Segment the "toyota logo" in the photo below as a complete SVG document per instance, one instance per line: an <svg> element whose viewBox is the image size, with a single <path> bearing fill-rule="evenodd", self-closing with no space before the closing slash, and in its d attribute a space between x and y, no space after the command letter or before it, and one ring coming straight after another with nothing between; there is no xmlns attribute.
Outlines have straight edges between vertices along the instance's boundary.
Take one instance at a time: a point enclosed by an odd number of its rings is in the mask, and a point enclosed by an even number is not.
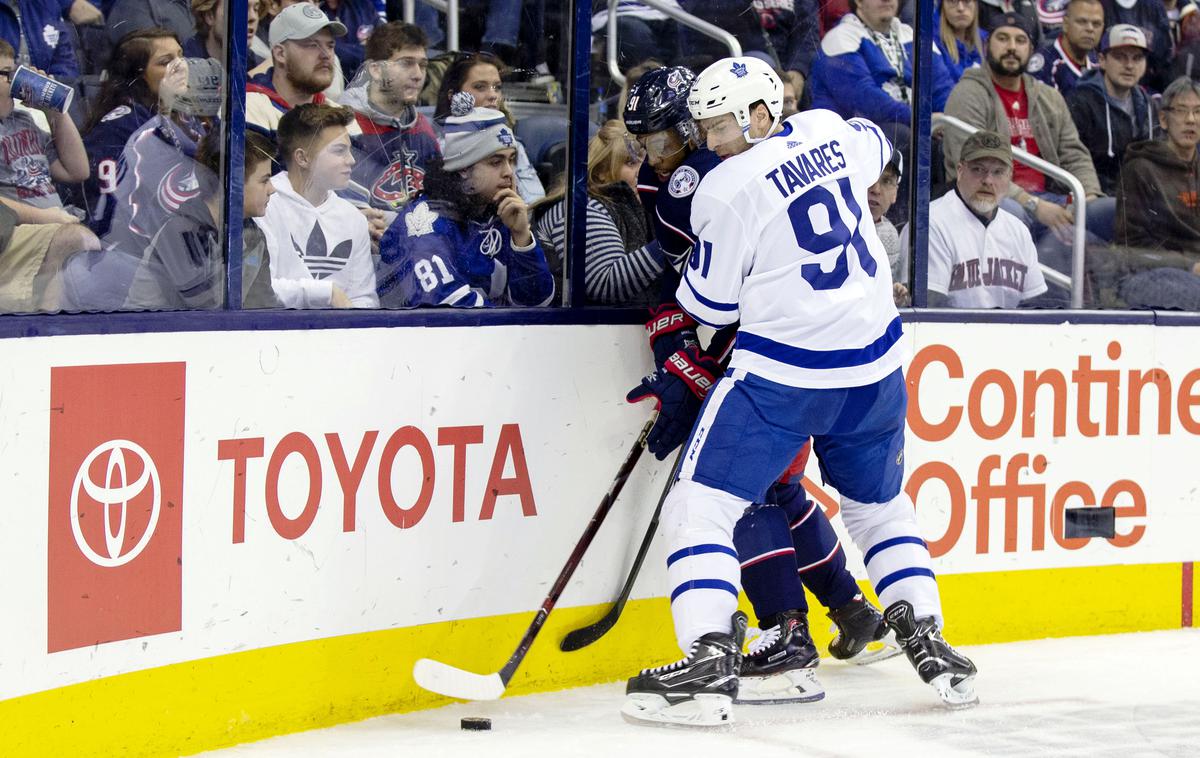
<svg viewBox="0 0 1200 758"><path fill-rule="evenodd" d="M93 563L102 567L118 567L129 563L143 551L152 537L159 518L161 506L161 491L159 475L153 461L143 447L129 440L111 440L96 447L83 461L76 475L71 492L70 517L73 536L81 552ZM152 500L150 517L144 533L128 553L123 553L128 513L130 501L142 493L148 485L152 487ZM99 554L84 537L81 524L80 501L81 491L102 507L106 556ZM104 479L101 484L92 480L90 470L93 463L107 453L107 459ZM128 481L127 455L141 460L142 472L134 482Z"/></svg>

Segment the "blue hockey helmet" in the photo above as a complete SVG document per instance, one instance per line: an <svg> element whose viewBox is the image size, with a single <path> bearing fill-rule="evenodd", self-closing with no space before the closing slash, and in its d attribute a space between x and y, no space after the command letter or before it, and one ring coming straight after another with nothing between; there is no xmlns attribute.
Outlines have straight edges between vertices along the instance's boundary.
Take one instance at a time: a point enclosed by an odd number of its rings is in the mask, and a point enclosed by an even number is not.
<svg viewBox="0 0 1200 758"><path fill-rule="evenodd" d="M623 114L626 127L632 134L643 135L675 128L683 139L698 142L698 131L689 111L687 102L690 90L696 79L695 74L686 67L674 66L654 69L646 73L630 88Z"/></svg>

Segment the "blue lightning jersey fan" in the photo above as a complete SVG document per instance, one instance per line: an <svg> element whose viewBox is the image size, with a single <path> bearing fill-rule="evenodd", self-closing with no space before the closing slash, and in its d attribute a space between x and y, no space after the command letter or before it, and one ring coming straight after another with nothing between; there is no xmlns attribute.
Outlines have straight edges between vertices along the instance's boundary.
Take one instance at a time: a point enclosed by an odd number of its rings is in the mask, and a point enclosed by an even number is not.
<svg viewBox="0 0 1200 758"><path fill-rule="evenodd" d="M868 212L867 193L893 151L891 145L879 128L865 118L845 121L832 111L818 110L796 114L785 121L781 132L741 154L728 159L706 174L692 201L692 227L698 240L676 294L680 305L699 321L718 328L741 320L731 366L785 385L814 388L862 386L881 380L900 367L905 357L901 322L893 303L889 262Z"/></svg>

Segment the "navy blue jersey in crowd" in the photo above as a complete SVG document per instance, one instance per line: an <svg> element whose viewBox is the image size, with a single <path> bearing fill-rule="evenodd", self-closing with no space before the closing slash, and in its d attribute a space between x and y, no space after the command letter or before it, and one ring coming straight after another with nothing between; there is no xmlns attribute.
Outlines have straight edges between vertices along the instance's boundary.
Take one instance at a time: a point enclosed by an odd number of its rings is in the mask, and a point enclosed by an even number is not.
<svg viewBox="0 0 1200 758"><path fill-rule="evenodd" d="M212 187L217 183L209 171L195 161L196 144L200 136L198 123L184 127L162 116L156 116L136 130L126 143L113 196L114 211L108 233L104 240L106 247L116 247L131 252L141 252L153 236L188 201L200 196L203 179Z"/></svg>
<svg viewBox="0 0 1200 758"><path fill-rule="evenodd" d="M114 195L119 181L125 147L132 135L156 115L150 110L138 104L127 104L116 107L102 118L82 139L89 159L90 171L88 178L80 185L75 185L67 201L83 209L87 214L85 222L101 239L109 232L115 205Z"/></svg>
<svg viewBox="0 0 1200 758"><path fill-rule="evenodd" d="M690 252L695 240L690 221L692 197L704 176L720 163L720 158L714 153L706 149L699 149L692 152L665 182L660 180L648 162L644 162L639 170L637 190L655 237L672 266L678 270Z"/></svg>
<svg viewBox="0 0 1200 758"><path fill-rule="evenodd" d="M529 306L546 305L553 296L554 282L542 250L535 237L529 249L514 249L509 229L495 216L485 222L466 222L450 217L453 212L445 206L422 198L406 207L389 227L380 241L380 261L377 284L381 307L451 306L476 307L513 304Z"/></svg>
<svg viewBox="0 0 1200 758"><path fill-rule="evenodd" d="M385 210L398 210L423 190L426 167L431 159L440 156L440 149L432 125L424 115L418 114L414 123L406 128L382 124L361 113L356 113L357 124L362 133L353 135L351 139L355 164L352 170L352 180L370 191L369 203L373 207Z"/></svg>

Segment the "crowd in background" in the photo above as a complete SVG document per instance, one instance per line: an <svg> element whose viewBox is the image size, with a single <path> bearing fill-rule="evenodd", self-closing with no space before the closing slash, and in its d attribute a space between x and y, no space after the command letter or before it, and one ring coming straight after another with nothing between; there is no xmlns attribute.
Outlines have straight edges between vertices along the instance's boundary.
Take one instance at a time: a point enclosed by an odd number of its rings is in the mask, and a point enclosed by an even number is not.
<svg viewBox="0 0 1200 758"><path fill-rule="evenodd" d="M241 304L248 308L376 308L558 304L564 300L565 259L566 79L570 19L565 4L530 0L464 1L458 50L447 50L445 18L421 1L412 25L401 20L401 2L261 0L249 8ZM1068 187L1023 159L1032 155L1072 174L1086 192L1087 306L1200 309L1200 10L1194 0L936 0L930 87L934 109L982 131L974 137L950 127L935 130L929 256L929 305L957 307L1066 306L1076 214ZM0 311L222 308L227 287L220 206L225 0L1 0L0 5ZM774 66L785 84L784 115L818 107L876 122L898 149L867 199L872 222L890 256L897 303L910 303L909 199L914 6L912 0L677 0L672 6L734 34L744 52ZM722 44L637 1L616 4L617 66L626 82L612 81L605 58L609 3L593 2L592 91L583 283L585 303L611 305L653 305L671 260L639 200L637 177L647 151L621 121L628 87L649 70L676 64L698 71L727 52ZM71 88L67 102L47 102L13 85L21 68Z"/></svg>

